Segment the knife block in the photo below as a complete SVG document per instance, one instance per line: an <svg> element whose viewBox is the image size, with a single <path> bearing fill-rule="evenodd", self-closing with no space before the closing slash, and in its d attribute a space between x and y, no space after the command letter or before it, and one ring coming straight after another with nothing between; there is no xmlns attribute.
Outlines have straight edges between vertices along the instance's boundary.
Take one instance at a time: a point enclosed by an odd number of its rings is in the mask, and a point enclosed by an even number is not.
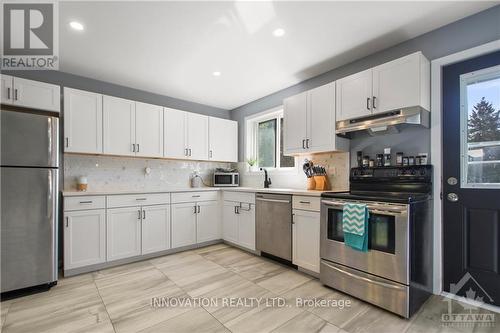
<svg viewBox="0 0 500 333"><path fill-rule="evenodd" d="M315 177L308 177L307 180L307 190L315 190L316 188L316 184Z"/></svg>
<svg viewBox="0 0 500 333"><path fill-rule="evenodd" d="M315 184L315 190L322 190L320 191L330 190L331 188L331 186L328 177L325 175L321 175L317 176L313 176L313 177Z"/></svg>

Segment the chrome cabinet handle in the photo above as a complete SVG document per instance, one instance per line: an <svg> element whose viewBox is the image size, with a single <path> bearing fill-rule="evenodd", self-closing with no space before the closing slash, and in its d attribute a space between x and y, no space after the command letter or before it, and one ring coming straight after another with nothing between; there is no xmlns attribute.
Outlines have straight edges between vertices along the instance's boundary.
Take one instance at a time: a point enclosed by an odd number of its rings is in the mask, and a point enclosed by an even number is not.
<svg viewBox="0 0 500 333"><path fill-rule="evenodd" d="M235 208L235 214L240 214L240 210L239 212L240 207L238 206L233 207Z"/></svg>
<svg viewBox="0 0 500 333"><path fill-rule="evenodd" d="M366 104L367 111L368 110L370 110L370 97L367 97Z"/></svg>
<svg viewBox="0 0 500 333"><path fill-rule="evenodd" d="M302 148L305 149L305 139L303 139L302 142Z"/></svg>
<svg viewBox="0 0 500 333"><path fill-rule="evenodd" d="M147 200L147 198L136 198L136 201L143 201Z"/></svg>
<svg viewBox="0 0 500 333"><path fill-rule="evenodd" d="M197 208L198 206L197 210L198 209L197 211L198 215L201 211L201 206L198 205Z"/></svg>
<svg viewBox="0 0 500 333"><path fill-rule="evenodd" d="M132 144L132 152L136 152L135 144Z"/></svg>
<svg viewBox="0 0 500 333"><path fill-rule="evenodd" d="M137 144L137 152L140 152L140 146L141 145Z"/></svg>
<svg viewBox="0 0 500 333"><path fill-rule="evenodd" d="M213 153L212 150L209 150L209 157L212 158L213 157Z"/></svg>
<svg viewBox="0 0 500 333"><path fill-rule="evenodd" d="M185 148L185 152L184 150L185 153L185 156L188 156L188 148Z"/></svg>
<svg viewBox="0 0 500 333"><path fill-rule="evenodd" d="M376 98L374 95L372 98L372 108L375 109L376 109Z"/></svg>
<svg viewBox="0 0 500 333"><path fill-rule="evenodd" d="M306 147L307 149L311 147L309 147L309 141L311 140L307 139L306 140Z"/></svg>
<svg viewBox="0 0 500 333"><path fill-rule="evenodd" d="M141 220L142 214L140 208L138 211L138 220Z"/></svg>
<svg viewBox="0 0 500 333"><path fill-rule="evenodd" d="M14 100L16 100L17 102L18 98L18 89L14 89Z"/></svg>
<svg viewBox="0 0 500 333"><path fill-rule="evenodd" d="M197 214L197 205L194 205L194 214Z"/></svg>
<svg viewBox="0 0 500 333"><path fill-rule="evenodd" d="M142 218L143 220L146 219L146 211L144 210L142 210Z"/></svg>
<svg viewBox="0 0 500 333"><path fill-rule="evenodd" d="M201 196L199 195L192 195L192 198L198 198Z"/></svg>
<svg viewBox="0 0 500 333"><path fill-rule="evenodd" d="M299 203L304 204L310 204L310 201L299 201Z"/></svg>
<svg viewBox="0 0 500 333"><path fill-rule="evenodd" d="M189 150L189 156L192 156L192 152L191 148L187 149Z"/></svg>
<svg viewBox="0 0 500 333"><path fill-rule="evenodd" d="M66 227L70 226L69 225L69 217L66 217Z"/></svg>
<svg viewBox="0 0 500 333"><path fill-rule="evenodd" d="M11 98L10 93L11 89L9 86L7 89L7 99L10 100Z"/></svg>
<svg viewBox="0 0 500 333"><path fill-rule="evenodd" d="M65 139L66 147L69 147L69 137L66 137Z"/></svg>
<svg viewBox="0 0 500 333"><path fill-rule="evenodd" d="M94 202L90 200L91 201L81 201L78 203L83 204L91 204Z"/></svg>

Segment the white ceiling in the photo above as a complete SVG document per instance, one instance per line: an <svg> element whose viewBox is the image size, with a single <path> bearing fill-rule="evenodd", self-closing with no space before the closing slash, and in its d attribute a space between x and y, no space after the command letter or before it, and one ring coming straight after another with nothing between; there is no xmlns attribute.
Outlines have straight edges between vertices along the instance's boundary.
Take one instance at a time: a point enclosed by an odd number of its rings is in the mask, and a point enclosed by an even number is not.
<svg viewBox="0 0 500 333"><path fill-rule="evenodd" d="M67 72L221 108L231 109L380 50L493 6L498 2L334 2L135 2L60 2L60 70ZM84 24L85 30L80 32L71 29L68 24L73 19ZM278 39L271 33L277 28L283 28L287 33ZM221 71L221 77L212 76L213 71Z"/></svg>

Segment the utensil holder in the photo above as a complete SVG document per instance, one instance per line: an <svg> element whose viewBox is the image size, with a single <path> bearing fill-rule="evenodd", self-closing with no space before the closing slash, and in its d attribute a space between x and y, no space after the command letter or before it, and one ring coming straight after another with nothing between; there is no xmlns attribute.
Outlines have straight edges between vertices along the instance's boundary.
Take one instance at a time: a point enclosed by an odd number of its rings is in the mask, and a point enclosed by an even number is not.
<svg viewBox="0 0 500 333"><path fill-rule="evenodd" d="M315 190L316 188L316 184L315 177L308 177L307 180L307 190Z"/></svg>
<svg viewBox="0 0 500 333"><path fill-rule="evenodd" d="M321 175L317 176L314 176L313 178L315 182L315 190L322 190L320 191L330 190L331 188L331 186L328 177L325 175Z"/></svg>

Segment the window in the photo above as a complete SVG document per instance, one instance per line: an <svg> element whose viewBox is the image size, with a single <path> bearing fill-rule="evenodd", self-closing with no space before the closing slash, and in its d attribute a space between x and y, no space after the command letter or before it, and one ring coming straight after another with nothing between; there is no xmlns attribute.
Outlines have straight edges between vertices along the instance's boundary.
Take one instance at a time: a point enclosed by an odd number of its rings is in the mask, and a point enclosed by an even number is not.
<svg viewBox="0 0 500 333"><path fill-rule="evenodd" d="M261 167L274 169L295 168L295 158L290 156L283 156L283 111L280 107L279 109L266 112L253 117L247 118L246 122L247 134L247 159L256 159L256 166Z"/></svg>
<svg viewBox="0 0 500 333"><path fill-rule="evenodd" d="M461 165L462 181L462 187L468 188L473 187L500 187L500 66L461 75L461 131L462 161Z"/></svg>

